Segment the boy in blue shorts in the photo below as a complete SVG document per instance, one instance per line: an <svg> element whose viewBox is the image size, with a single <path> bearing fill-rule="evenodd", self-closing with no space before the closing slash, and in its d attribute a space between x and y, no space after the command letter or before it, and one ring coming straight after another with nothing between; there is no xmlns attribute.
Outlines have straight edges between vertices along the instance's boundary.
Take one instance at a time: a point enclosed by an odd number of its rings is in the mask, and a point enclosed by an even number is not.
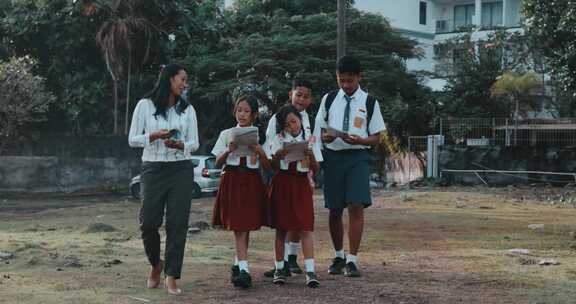
<svg viewBox="0 0 576 304"><path fill-rule="evenodd" d="M357 257L362 237L364 222L364 208L371 206L371 195L369 186L370 164L369 148L379 142L381 132L386 129L379 105L375 98L363 91L359 84L362 78L362 68L359 61L355 58L350 56L344 56L338 59L336 73L339 90L329 93L324 96L315 120L314 134L322 139L324 160L323 165L325 179L324 184L325 207L329 209L329 222L330 232L335 252L335 256L329 269L330 274L344 274L349 277L361 277ZM348 209L349 221L348 235L349 239L349 254L345 254L343 248L344 231L342 218L344 209Z"/></svg>

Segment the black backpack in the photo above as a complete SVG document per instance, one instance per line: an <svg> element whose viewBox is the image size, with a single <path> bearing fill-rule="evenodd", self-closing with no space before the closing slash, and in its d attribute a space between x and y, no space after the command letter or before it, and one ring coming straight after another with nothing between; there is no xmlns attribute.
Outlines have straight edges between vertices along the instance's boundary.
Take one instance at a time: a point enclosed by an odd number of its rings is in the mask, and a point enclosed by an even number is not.
<svg viewBox="0 0 576 304"><path fill-rule="evenodd" d="M370 136L369 126L374 111L376 100L374 96L368 94L366 101L367 113L366 130L368 135ZM328 93L324 106L325 104L325 116L324 120L328 126L329 110L337 95L339 91L340 90L335 90Z"/></svg>

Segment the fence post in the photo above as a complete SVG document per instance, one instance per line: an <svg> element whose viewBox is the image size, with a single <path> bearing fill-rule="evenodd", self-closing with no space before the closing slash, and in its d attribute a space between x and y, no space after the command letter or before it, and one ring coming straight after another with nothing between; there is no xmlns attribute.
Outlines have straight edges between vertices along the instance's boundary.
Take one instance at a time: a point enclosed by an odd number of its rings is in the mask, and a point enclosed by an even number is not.
<svg viewBox="0 0 576 304"><path fill-rule="evenodd" d="M408 140L408 185L408 189L410 189L411 175L411 138L409 135Z"/></svg>

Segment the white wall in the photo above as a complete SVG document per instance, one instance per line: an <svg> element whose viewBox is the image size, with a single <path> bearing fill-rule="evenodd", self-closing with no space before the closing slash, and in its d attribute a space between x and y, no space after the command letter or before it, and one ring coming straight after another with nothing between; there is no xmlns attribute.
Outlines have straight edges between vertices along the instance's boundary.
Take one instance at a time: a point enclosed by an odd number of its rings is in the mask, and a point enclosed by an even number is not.
<svg viewBox="0 0 576 304"><path fill-rule="evenodd" d="M419 25L419 6L420 0L355 0L355 8L369 12L380 14L388 19L393 27L406 30L430 33L434 33L434 23L431 17L432 11L431 6L431 1L428 1L427 25Z"/></svg>

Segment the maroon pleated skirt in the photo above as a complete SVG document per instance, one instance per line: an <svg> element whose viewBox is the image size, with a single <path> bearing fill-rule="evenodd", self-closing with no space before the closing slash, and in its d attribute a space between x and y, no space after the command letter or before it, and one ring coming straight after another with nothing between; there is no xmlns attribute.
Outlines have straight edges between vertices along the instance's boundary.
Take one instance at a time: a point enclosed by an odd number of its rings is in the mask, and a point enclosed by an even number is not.
<svg viewBox="0 0 576 304"><path fill-rule="evenodd" d="M270 202L270 226L277 229L287 231L313 231L314 227L314 215L313 192L307 175L298 175L293 172L280 171L272 179L269 198Z"/></svg>
<svg viewBox="0 0 576 304"><path fill-rule="evenodd" d="M269 213L265 187L259 172L251 171L226 171L222 176L213 211L212 221L212 225L228 230L237 231L248 231L257 230L268 223Z"/></svg>

